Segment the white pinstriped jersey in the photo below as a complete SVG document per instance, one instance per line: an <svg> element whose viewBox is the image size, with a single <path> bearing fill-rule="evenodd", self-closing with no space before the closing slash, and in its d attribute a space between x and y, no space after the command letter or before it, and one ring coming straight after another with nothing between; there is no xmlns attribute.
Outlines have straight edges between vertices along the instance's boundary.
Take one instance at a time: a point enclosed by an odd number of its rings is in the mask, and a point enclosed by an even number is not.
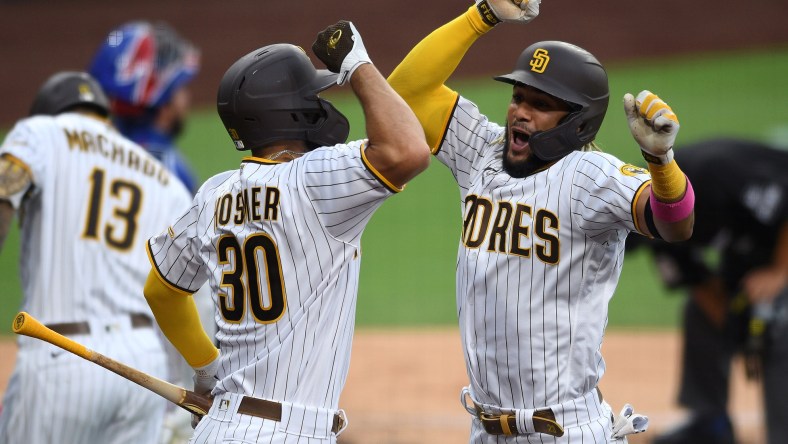
<svg viewBox="0 0 788 444"><path fill-rule="evenodd" d="M607 321L607 308L621 272L626 235L635 229L632 204L650 179L648 172L624 163L610 155L599 152L573 152L546 169L521 179L513 178L503 171L502 158L505 130L482 115L473 103L461 97L437 156L452 172L460 187L463 210L463 230L459 248L456 285L459 320L472 394L481 403L509 408L537 408L566 402L584 395L596 387L605 370L600 348Z"/></svg>
<svg viewBox="0 0 788 444"><path fill-rule="evenodd" d="M347 145L319 148L289 162L279 163L257 158L245 158L238 170L225 172L209 179L195 196L191 210L176 221L169 230L150 240L149 248L154 267L169 284L192 293L208 280L217 306L218 339L222 351L215 394L227 392L321 408L336 409L349 365L359 275L361 234L373 213L395 190L388 188L364 158L362 140Z"/></svg>
<svg viewBox="0 0 788 444"><path fill-rule="evenodd" d="M18 195L10 199L19 212L21 223L20 267L24 296L21 308L46 324L78 323L89 326L90 332L67 333L84 346L157 377L166 378L166 358L160 334L150 326L133 326L130 313L152 315L142 292L150 267L146 258L145 239L161 231L172 218L189 208L191 197L187 189L144 149L121 136L108 122L84 115L66 112L55 117L38 116L20 120L4 140L0 152L9 154L30 171L33 185L23 198ZM0 442L50 443L55 442L98 442L116 444L158 441L166 403L158 396L102 368L44 342L20 336L16 365L3 400L4 408L0 420Z"/></svg>
<svg viewBox="0 0 788 444"><path fill-rule="evenodd" d="M21 120L6 137L0 152L10 154L25 164L32 174L33 186L20 208L23 219L20 264L24 294L22 308L44 322L78 322L95 319L105 319L131 313L151 313L141 292L150 267L146 259L145 240L167 226L166 222L187 209L191 198L187 189L144 149L124 138L107 122L71 112L54 117L39 116Z"/></svg>

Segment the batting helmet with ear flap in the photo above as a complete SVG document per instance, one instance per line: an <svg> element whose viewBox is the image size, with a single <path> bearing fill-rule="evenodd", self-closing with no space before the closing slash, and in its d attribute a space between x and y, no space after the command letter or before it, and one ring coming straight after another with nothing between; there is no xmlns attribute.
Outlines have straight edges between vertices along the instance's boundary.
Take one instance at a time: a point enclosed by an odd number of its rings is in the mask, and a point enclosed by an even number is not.
<svg viewBox="0 0 788 444"><path fill-rule="evenodd" d="M587 51L577 46L562 41L543 41L531 45L522 52L512 73L495 77L494 79L511 84L524 84L535 88L569 103L573 110L555 128L533 134L528 141L534 154L540 159L549 161L556 160L594 140L605 116L609 98L609 88L607 74L599 61Z"/></svg>
<svg viewBox="0 0 788 444"><path fill-rule="evenodd" d="M106 117L109 112L109 101L97 81L85 72L63 71L55 74L45 81L38 91L30 110L30 115L55 115L69 110L78 106L85 107L93 110L98 114Z"/></svg>
<svg viewBox="0 0 788 444"><path fill-rule="evenodd" d="M319 98L318 94L336 83L337 75L326 70L317 70L302 48L288 44L274 44L252 51L234 63L227 71L221 80L217 96L217 110L224 125L239 151L261 147L279 140L304 140L313 148L344 143L349 133L349 122L329 101Z"/></svg>
<svg viewBox="0 0 788 444"><path fill-rule="evenodd" d="M196 47L177 33L169 24L162 22L133 21L124 24L110 32L94 56L89 71L99 82L115 103L117 114L135 114L144 109L155 109L169 103L175 91L189 83L197 74L200 64L200 53Z"/></svg>

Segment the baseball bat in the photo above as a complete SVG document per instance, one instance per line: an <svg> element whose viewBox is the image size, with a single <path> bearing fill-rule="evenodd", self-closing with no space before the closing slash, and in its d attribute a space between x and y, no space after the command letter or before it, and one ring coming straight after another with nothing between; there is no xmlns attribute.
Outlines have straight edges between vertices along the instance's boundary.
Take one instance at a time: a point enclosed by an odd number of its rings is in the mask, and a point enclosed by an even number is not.
<svg viewBox="0 0 788 444"><path fill-rule="evenodd" d="M145 373L92 350L48 328L28 313L24 312L19 312L14 319L12 328L15 333L43 340L107 369L159 395L182 408L200 417L206 414L212 403L212 397L198 394Z"/></svg>

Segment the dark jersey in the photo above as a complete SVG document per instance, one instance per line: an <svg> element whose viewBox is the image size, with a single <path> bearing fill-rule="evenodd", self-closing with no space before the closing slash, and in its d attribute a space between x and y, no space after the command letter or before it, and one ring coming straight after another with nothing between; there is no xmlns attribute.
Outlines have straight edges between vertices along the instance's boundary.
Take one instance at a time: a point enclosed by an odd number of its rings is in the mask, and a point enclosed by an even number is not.
<svg viewBox="0 0 788 444"><path fill-rule="evenodd" d="M690 240L675 244L657 240L651 241L639 236L630 236L628 242L636 246L645 243L652 248L665 282L672 288L697 284L714 274L719 274L732 292L738 287L738 282L748 271L771 262L780 228L788 217L788 152L753 141L721 138L706 140L679 147L675 151L676 161L690 180L696 195L694 232ZM709 255L709 247L717 252Z"/></svg>

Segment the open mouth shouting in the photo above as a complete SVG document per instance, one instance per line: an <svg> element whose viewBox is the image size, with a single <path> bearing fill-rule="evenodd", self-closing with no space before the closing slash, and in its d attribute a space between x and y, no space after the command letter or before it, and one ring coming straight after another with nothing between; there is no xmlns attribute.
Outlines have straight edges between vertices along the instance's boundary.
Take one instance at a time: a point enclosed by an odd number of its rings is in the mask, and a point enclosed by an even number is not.
<svg viewBox="0 0 788 444"><path fill-rule="evenodd" d="M530 151L529 146L530 133L524 128L512 126L510 129L509 146L510 152L515 155L526 153Z"/></svg>

